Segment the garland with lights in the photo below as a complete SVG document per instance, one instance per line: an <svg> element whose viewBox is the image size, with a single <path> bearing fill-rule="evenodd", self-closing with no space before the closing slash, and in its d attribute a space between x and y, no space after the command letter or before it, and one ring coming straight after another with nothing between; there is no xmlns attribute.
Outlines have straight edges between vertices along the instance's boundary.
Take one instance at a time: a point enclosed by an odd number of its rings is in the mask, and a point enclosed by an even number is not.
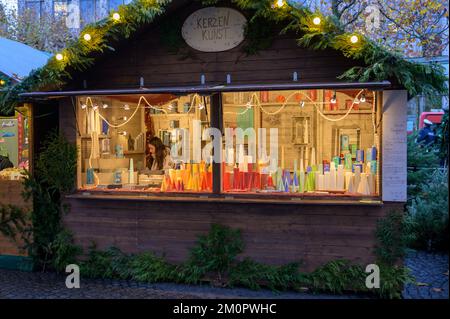
<svg viewBox="0 0 450 319"><path fill-rule="evenodd" d="M254 25L260 25L262 21L285 26L281 33L291 32L298 35L298 45L313 50L334 49L340 51L348 58L364 62L365 66L355 66L345 72L338 79L353 81L377 81L393 79L406 88L410 95L424 94L447 93L445 72L442 66L434 64L424 65L407 61L397 52L391 52L363 36L358 34L346 33L340 23L332 17L326 17L318 12L313 12L307 8L294 6L283 0L231 0L238 8L253 13L246 32L257 32ZM110 44L130 37L139 28L150 23L158 16L164 13L164 8L172 0L134 0L131 4L120 6L117 12L98 22L85 27L79 39L72 42L68 47L52 57L45 66L34 71L22 82L12 85L4 92L0 93L0 108L3 113L11 113L21 100L19 94L32 91L40 91L61 88L71 77L73 71L83 72L94 64L93 54L115 49ZM258 41L250 41L245 51L254 53L260 49ZM202 0L203 5L217 5L220 0Z"/></svg>
<svg viewBox="0 0 450 319"><path fill-rule="evenodd" d="M0 74L0 90L2 90L4 88L9 86L11 81L7 76L1 73Z"/></svg>

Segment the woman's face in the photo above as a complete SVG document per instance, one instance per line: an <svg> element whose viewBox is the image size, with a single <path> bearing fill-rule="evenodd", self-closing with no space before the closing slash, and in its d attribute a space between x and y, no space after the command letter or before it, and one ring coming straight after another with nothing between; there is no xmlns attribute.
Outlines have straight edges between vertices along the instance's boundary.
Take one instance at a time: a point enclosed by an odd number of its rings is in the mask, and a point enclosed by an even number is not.
<svg viewBox="0 0 450 319"><path fill-rule="evenodd" d="M148 144L149 153L153 156L155 155L156 151L156 149L154 145L150 144Z"/></svg>

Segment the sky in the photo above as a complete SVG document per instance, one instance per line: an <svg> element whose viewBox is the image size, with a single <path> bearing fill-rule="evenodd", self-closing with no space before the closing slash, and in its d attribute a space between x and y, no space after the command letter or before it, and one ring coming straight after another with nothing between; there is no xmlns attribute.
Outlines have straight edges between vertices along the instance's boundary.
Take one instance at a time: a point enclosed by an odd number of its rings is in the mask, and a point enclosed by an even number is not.
<svg viewBox="0 0 450 319"><path fill-rule="evenodd" d="M1 3L7 8L11 10L12 9L17 10L17 0L0 0L0 4Z"/></svg>

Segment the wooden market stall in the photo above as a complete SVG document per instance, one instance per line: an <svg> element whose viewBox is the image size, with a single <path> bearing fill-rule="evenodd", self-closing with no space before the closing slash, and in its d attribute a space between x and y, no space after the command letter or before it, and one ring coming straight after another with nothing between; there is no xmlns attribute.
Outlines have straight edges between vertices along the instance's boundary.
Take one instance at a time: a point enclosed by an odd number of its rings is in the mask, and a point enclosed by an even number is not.
<svg viewBox="0 0 450 319"><path fill-rule="evenodd" d="M305 270L310 271L330 260L343 258L362 264L374 262L375 230L377 221L393 209L402 209L406 199L406 112L407 92L394 77L375 81L344 81L337 78L352 67L364 67L365 62L346 57L337 49L311 50L298 45L296 33L280 34L281 26L270 22L270 44L257 50L256 54L246 54L256 38L244 29L254 13L225 2L207 8L197 1L175 1L152 23L141 26L128 38L112 41L115 51L92 55L96 63L84 71L71 71L73 78L60 90L22 93L23 98L49 98L59 101L59 128L79 149L76 192L65 199L71 208L63 222L74 234L76 242L87 248L93 240L101 248L115 246L129 253L152 251L165 254L169 261L178 262L185 260L198 235L208 231L213 222L241 229L246 244L245 255L271 265L303 260ZM172 149L172 166L158 172L149 167L149 140L155 136ZM357 45L359 38L348 37L351 44ZM117 24L121 17L112 16ZM57 60L65 61L62 54Z"/></svg>
<svg viewBox="0 0 450 319"><path fill-rule="evenodd" d="M0 207L3 215L3 210L11 206L18 208L28 213L32 210L32 200L24 200L23 194L24 190L23 181L25 170L31 170L30 161L32 154L32 141L30 132L32 128L32 115L30 105L26 104L16 108L14 116L5 116L9 114L0 115L0 154L1 158L0 169ZM14 239L6 236L0 232L0 268L23 268L24 262L24 258L27 254L24 248L24 243L19 234Z"/></svg>

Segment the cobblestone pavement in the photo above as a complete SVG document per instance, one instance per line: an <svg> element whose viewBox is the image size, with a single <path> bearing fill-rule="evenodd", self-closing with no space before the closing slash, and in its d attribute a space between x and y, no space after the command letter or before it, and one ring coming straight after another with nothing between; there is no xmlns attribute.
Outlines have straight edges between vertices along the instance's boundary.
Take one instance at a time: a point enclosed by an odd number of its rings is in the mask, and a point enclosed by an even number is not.
<svg viewBox="0 0 450 319"><path fill-rule="evenodd" d="M403 293L403 298L408 299L449 299L449 265L448 254L441 254L429 253L421 251L410 251L405 261L405 265L410 269L412 275L415 277L416 283L406 284Z"/></svg>
<svg viewBox="0 0 450 319"><path fill-rule="evenodd" d="M36 272L32 273L0 269L0 299L90 299L195 299L199 298L204 299L250 298L259 299L269 298L278 299L365 299L369 297L362 295L336 295L301 293L293 292L274 293L268 290L255 291L239 288L215 288L208 285L194 286L169 283L149 284L129 281L98 279L81 279L81 289L67 289L65 285L65 276L52 273L42 273ZM418 298L429 299L448 299L448 255L437 254L415 251L411 251L405 261L405 265L410 269L412 274L416 279L416 283L406 285L403 294L404 299L414 299Z"/></svg>
<svg viewBox="0 0 450 319"><path fill-rule="evenodd" d="M260 299L268 298L279 299L345 299L368 298L360 295L332 295L289 292L277 294L267 290L255 291L238 288L215 288L208 285L194 286L167 283L155 284L140 283L129 281L97 279L81 279L80 289L68 289L65 285L65 277L54 273L32 273L8 270L0 270L0 298L13 299L83 299L88 298L101 299L217 299L239 298Z"/></svg>

